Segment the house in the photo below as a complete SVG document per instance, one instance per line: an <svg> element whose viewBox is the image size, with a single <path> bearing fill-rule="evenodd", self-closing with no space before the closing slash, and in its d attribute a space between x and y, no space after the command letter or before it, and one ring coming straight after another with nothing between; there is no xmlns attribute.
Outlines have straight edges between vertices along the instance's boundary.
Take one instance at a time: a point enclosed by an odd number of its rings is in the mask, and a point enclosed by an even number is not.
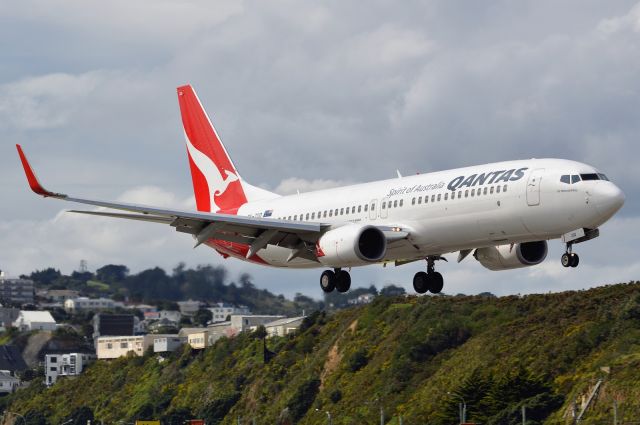
<svg viewBox="0 0 640 425"><path fill-rule="evenodd" d="M231 332L236 333L251 330L260 325L264 325L267 323L286 318L285 316L277 315L231 315L231 324L230 326Z"/></svg>
<svg viewBox="0 0 640 425"><path fill-rule="evenodd" d="M57 381L58 377L67 376L78 376L91 362L95 361L96 356L94 354L82 353L70 353L66 354L45 354L45 383L47 386L51 386Z"/></svg>
<svg viewBox="0 0 640 425"><path fill-rule="evenodd" d="M79 297L79 292L74 290L62 289L60 290L45 290L37 291L37 296L46 300L56 303L60 302L62 303L69 299L74 299Z"/></svg>
<svg viewBox="0 0 640 425"><path fill-rule="evenodd" d="M21 305L22 304L33 304L35 291L33 281L29 279L4 278L4 273L0 272L0 299L3 304L8 303Z"/></svg>
<svg viewBox="0 0 640 425"><path fill-rule="evenodd" d="M281 319L264 324L266 330L269 337L276 336L284 336L296 331L300 326L305 318L305 316L298 317L288 318Z"/></svg>
<svg viewBox="0 0 640 425"><path fill-rule="evenodd" d="M180 348L186 342L186 338L183 338L176 334L177 335L166 335L158 336L154 337L153 342L154 352L158 353L173 352Z"/></svg>
<svg viewBox="0 0 640 425"><path fill-rule="evenodd" d="M56 329L56 323L49 311L27 311L21 310L16 320L14 321L13 326L17 328L21 331L30 331L35 330L48 331L52 331Z"/></svg>
<svg viewBox="0 0 640 425"><path fill-rule="evenodd" d="M366 293L358 296L357 298L349 299L348 302L351 305L362 305L371 303L375 298L375 295L370 293Z"/></svg>
<svg viewBox="0 0 640 425"><path fill-rule="evenodd" d="M211 324L207 326L208 332L208 342L209 346L213 345L217 340L223 337L231 337L235 336L236 332L231 329L231 321L227 321L225 322L220 322Z"/></svg>
<svg viewBox="0 0 640 425"><path fill-rule="evenodd" d="M165 310L161 310L159 313L159 317L157 317L161 320L165 319L169 321L174 322L177 324L180 322L182 315L179 311Z"/></svg>
<svg viewBox="0 0 640 425"><path fill-rule="evenodd" d="M188 335L187 339L190 346L194 349L203 349L209 346L208 330L202 328L199 332L195 332Z"/></svg>
<svg viewBox="0 0 640 425"><path fill-rule="evenodd" d="M201 327L196 327L194 328L181 328L179 331L178 335L181 337L186 338L191 334L201 332L206 329Z"/></svg>
<svg viewBox="0 0 640 425"><path fill-rule="evenodd" d="M0 394L5 394L12 393L19 387L21 383L20 379L4 371L0 371Z"/></svg>
<svg viewBox="0 0 640 425"><path fill-rule="evenodd" d="M137 305L132 305L128 306L129 309L138 310L142 312L144 314L149 313L153 313L157 312L157 307L151 305L143 304L139 304Z"/></svg>
<svg viewBox="0 0 640 425"><path fill-rule="evenodd" d="M95 298L79 297L65 300L64 305L65 310L70 313L73 313L81 311L89 311L112 310L118 307L124 307L124 304L108 298Z"/></svg>
<svg viewBox="0 0 640 425"><path fill-rule="evenodd" d="M251 313L248 307L244 306L237 306L227 303L219 302L208 308L212 313L212 322L222 322L226 321L228 316L235 315L250 315Z"/></svg>
<svg viewBox="0 0 640 425"><path fill-rule="evenodd" d="M187 300L189 301L181 301L177 302L181 314L187 316L193 316L199 310L202 305L203 304L199 301Z"/></svg>

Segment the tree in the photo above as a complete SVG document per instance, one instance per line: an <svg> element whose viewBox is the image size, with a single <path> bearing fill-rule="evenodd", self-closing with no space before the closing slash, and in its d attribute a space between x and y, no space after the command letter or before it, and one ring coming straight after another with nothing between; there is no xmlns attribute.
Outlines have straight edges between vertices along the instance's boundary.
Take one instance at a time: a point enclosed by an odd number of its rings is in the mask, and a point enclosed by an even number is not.
<svg viewBox="0 0 640 425"><path fill-rule="evenodd" d="M208 309L200 308L195 314L193 317L193 323L196 324L203 326L206 326L208 322L212 320L213 316L212 312Z"/></svg>
<svg viewBox="0 0 640 425"><path fill-rule="evenodd" d="M41 270L37 270L31 273L30 277L35 283L43 285L50 285L57 279L62 276L60 271L51 267Z"/></svg>
<svg viewBox="0 0 640 425"><path fill-rule="evenodd" d="M97 280L108 283L115 283L124 281L129 273L129 269L123 265L116 265L110 264L102 267L96 270L96 276Z"/></svg>
<svg viewBox="0 0 640 425"><path fill-rule="evenodd" d="M404 288L391 284L391 285L384 286L380 292L380 295L387 296L401 296L406 294L406 292Z"/></svg>

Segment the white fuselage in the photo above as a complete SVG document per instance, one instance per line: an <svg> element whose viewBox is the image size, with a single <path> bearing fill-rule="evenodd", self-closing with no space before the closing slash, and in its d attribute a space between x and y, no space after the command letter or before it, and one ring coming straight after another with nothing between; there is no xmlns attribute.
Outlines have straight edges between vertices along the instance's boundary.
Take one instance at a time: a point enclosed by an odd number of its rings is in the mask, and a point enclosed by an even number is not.
<svg viewBox="0 0 640 425"><path fill-rule="evenodd" d="M397 226L408 230L410 235L407 240L389 245L384 261L419 259L448 252L514 243L555 239L568 232L582 228L595 229L609 219L622 205L624 198L621 190L591 166L574 161L555 159L530 159L489 164L404 177L288 196L262 201L248 203L239 208L238 215L341 225L349 222L382 226ZM267 264L280 267L322 267L319 263L299 258L287 262L291 249L270 245L259 252L259 257ZM594 175L599 176L597 180L581 180L574 183L561 181L562 176ZM243 253L217 245L211 245L225 254L244 259Z"/></svg>

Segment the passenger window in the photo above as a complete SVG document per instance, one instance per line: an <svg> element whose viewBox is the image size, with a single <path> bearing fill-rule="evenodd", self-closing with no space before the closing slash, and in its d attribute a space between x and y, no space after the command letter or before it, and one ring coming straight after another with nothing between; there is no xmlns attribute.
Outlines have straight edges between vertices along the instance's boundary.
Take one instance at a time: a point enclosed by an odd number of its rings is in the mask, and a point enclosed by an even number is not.
<svg viewBox="0 0 640 425"><path fill-rule="evenodd" d="M372 203L371 206L370 210L373 211L375 210L375 205L376 207L375 203Z"/></svg>
<svg viewBox="0 0 640 425"><path fill-rule="evenodd" d="M432 195L431 198L431 202L435 202L435 195Z"/></svg>
<svg viewBox="0 0 640 425"><path fill-rule="evenodd" d="M344 213L344 208L340 208L340 215L343 215Z"/></svg>
<svg viewBox="0 0 640 425"><path fill-rule="evenodd" d="M345 210L345 214L348 215L350 210L350 209L348 206Z"/></svg>
<svg viewBox="0 0 640 425"><path fill-rule="evenodd" d="M398 206L398 202L396 199L393 203L393 207L396 208Z"/></svg>
<svg viewBox="0 0 640 425"><path fill-rule="evenodd" d="M458 192L458 199L461 199L462 195L462 191Z"/></svg>
<svg viewBox="0 0 640 425"><path fill-rule="evenodd" d="M361 207L362 209L361 205L359 205L357 211L359 214L361 211Z"/></svg>
<svg viewBox="0 0 640 425"><path fill-rule="evenodd" d="M383 201L382 204L382 209L386 209L386 201Z"/></svg>
<svg viewBox="0 0 640 425"><path fill-rule="evenodd" d="M471 192L471 197L474 197L475 193L475 189L472 189Z"/></svg>
<svg viewBox="0 0 640 425"><path fill-rule="evenodd" d="M422 202L422 196L418 197L418 204L421 204Z"/></svg>
<svg viewBox="0 0 640 425"><path fill-rule="evenodd" d="M571 184L572 184L576 183L580 181L580 176L578 175L572 175L571 178Z"/></svg>
<svg viewBox="0 0 640 425"><path fill-rule="evenodd" d="M294 221L297 221L297 215L294 215Z"/></svg>
<svg viewBox="0 0 640 425"><path fill-rule="evenodd" d="M399 206L402 207L403 205L403 199L401 199L399 203Z"/></svg>
<svg viewBox="0 0 640 425"><path fill-rule="evenodd" d="M437 198L438 203L441 199L441 194L438 194L437 197Z"/></svg>
<svg viewBox="0 0 640 425"><path fill-rule="evenodd" d="M561 182L566 184L570 184L570 175L562 175L560 179Z"/></svg>
<svg viewBox="0 0 640 425"><path fill-rule="evenodd" d="M483 192L485 196L486 194L487 196L487 191L488 191L487 187L485 187Z"/></svg>
<svg viewBox="0 0 640 425"><path fill-rule="evenodd" d="M412 205L415 205L416 203L416 198L414 198L416 197L412 198Z"/></svg>
<svg viewBox="0 0 640 425"><path fill-rule="evenodd" d="M364 207L364 211L367 212L368 208L368 204L365 204ZM373 209L373 203L372 205L372 211Z"/></svg>
<svg viewBox="0 0 640 425"><path fill-rule="evenodd" d="M429 196L428 195L424 197L424 202L425 204L428 203L429 199Z"/></svg>
<svg viewBox="0 0 640 425"><path fill-rule="evenodd" d="M356 207L354 206L353 205L352 210L351 212L354 213L356 212Z"/></svg>
<svg viewBox="0 0 640 425"><path fill-rule="evenodd" d="M466 199L469 195L469 191L467 188L465 191L465 195L464 195Z"/></svg>
<svg viewBox="0 0 640 425"><path fill-rule="evenodd" d="M336 208L334 211L334 216L338 216L338 211L340 211Z"/></svg>
<svg viewBox="0 0 640 425"><path fill-rule="evenodd" d="M448 200L448 193L449 192L445 193L444 198L444 200Z"/></svg>
<svg viewBox="0 0 640 425"><path fill-rule="evenodd" d="M503 192L506 192L507 190L507 185L504 185L503 188Z"/></svg>
<svg viewBox="0 0 640 425"><path fill-rule="evenodd" d="M323 218L326 218L327 217L327 213L326 209L323 213Z"/></svg>
<svg viewBox="0 0 640 425"><path fill-rule="evenodd" d="M305 219L305 220L309 220L309 213L307 213Z"/></svg>
<svg viewBox="0 0 640 425"><path fill-rule="evenodd" d="M501 189L501 186L497 186L496 189L496 193L500 193Z"/></svg>
<svg viewBox="0 0 640 425"><path fill-rule="evenodd" d="M316 212L312 213L311 218L312 220L315 219L315 213Z"/></svg>
<svg viewBox="0 0 640 425"><path fill-rule="evenodd" d="M333 210L329 210L329 217L332 217L333 215Z"/></svg>
<svg viewBox="0 0 640 425"><path fill-rule="evenodd" d="M493 194L494 192L494 187L492 187L494 186L490 187L490 194Z"/></svg>

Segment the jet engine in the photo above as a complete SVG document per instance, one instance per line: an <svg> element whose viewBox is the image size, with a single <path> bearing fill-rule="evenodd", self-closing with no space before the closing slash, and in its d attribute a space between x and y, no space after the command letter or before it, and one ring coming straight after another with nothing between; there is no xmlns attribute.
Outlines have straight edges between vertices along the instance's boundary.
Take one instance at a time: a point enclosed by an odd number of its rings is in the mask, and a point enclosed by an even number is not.
<svg viewBox="0 0 640 425"><path fill-rule="evenodd" d="M485 268L492 270L504 270L525 267L540 264L546 257L548 252L547 241L536 241L534 242L528 242L510 245L504 245L480 248L475 251L474 256Z"/></svg>
<svg viewBox="0 0 640 425"><path fill-rule="evenodd" d="M380 261L385 257L387 246L387 241L385 236L381 230L373 226L368 225L348 224L347 225L327 231L319 240L317 244L317 255L319 262L326 266L337 267L347 267L364 265Z"/></svg>

